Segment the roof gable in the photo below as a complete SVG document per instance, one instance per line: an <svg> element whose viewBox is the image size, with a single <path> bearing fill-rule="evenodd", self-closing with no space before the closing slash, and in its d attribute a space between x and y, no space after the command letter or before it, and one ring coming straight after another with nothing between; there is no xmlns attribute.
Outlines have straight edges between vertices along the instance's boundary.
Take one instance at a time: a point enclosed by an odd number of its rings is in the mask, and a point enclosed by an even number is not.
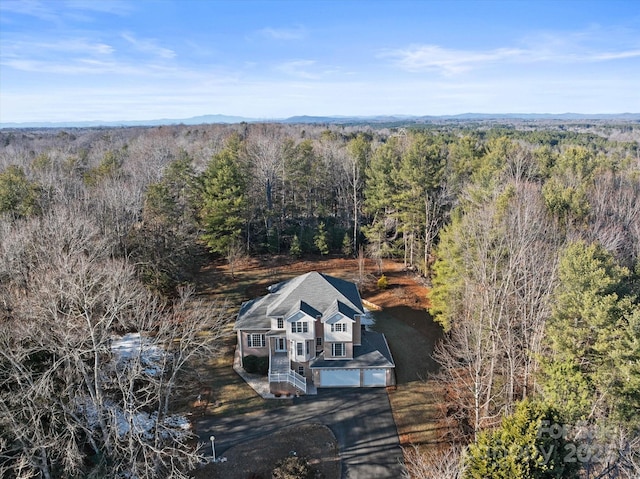
<svg viewBox="0 0 640 479"><path fill-rule="evenodd" d="M310 272L290 280L273 285L269 289L269 294L243 304L237 318L234 330L243 329L270 328L270 318L282 317L287 318L292 316L301 311L314 319L320 317L327 318L339 312L353 320L355 314L364 314L361 297L354 283L317 272Z"/></svg>
<svg viewBox="0 0 640 479"><path fill-rule="evenodd" d="M314 320L322 316L322 313L317 310L304 301L299 301L285 316L288 322L300 320L304 316L309 316Z"/></svg>
<svg viewBox="0 0 640 479"><path fill-rule="evenodd" d="M336 299L330 307L325 311L323 316L322 321L330 324L338 321L343 318L349 319L351 322L355 321L355 316L361 313L355 310L344 303Z"/></svg>
<svg viewBox="0 0 640 479"><path fill-rule="evenodd" d="M353 309L362 313L362 303L356 284L316 272L311 272L293 279L286 283L279 285L277 292L278 298L267 308L267 314L273 317L284 316L301 301L302 301L321 313L327 310L335 300L341 301Z"/></svg>

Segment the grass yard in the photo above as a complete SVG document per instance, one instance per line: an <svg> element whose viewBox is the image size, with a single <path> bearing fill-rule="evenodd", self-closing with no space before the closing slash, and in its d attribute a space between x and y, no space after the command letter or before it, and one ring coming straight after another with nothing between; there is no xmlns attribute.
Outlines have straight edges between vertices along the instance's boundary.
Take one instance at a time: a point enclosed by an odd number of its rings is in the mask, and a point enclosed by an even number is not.
<svg viewBox="0 0 640 479"><path fill-rule="evenodd" d="M388 392L395 421L398 429L401 445L434 443L440 440L442 432L439 425L438 409L432 406L437 402L438 394L433 381L428 381L428 375L437 369L430 355L435 339L426 335L406 322L420 315L427 316L424 311L408 310L404 306L389 308L375 314L376 320L375 330L386 334L396 365L397 388ZM421 317L420 322L425 324L424 329L429 328L430 319Z"/></svg>
<svg viewBox="0 0 640 479"><path fill-rule="evenodd" d="M380 291L375 284L377 267L371 260L366 263L366 272L371 281L360 287L363 298L381 307L381 311L375 313L376 323L373 329L386 334L396 365L397 387L389 390L389 397L402 446L435 444L442 441L445 430L439 414L440 393L428 376L438 368L431 356L434 345L442 335L439 325L434 324L427 312L427 288L420 284L413 273L404 271L402 264L385 262L383 270L389 281L389 288ZM233 281L225 264L215 263L203 269L199 279L199 292L206 301L224 300L228 302L231 314L235 315L242 302L266 294L267 286L313 270L355 281L358 274L358 264L356 260L340 258L319 258L315 260L293 261L288 257L281 258L252 258L237 267ZM290 404L290 400L264 400L236 374L232 368L235 337L230 324L228 337L221 355L199 368L197 386L189 396L188 409L195 415L234 415L257 414L267 409L285 407ZM254 455L250 451L237 453L247 462ZM267 442L277 449L278 436L270 438ZM254 451L261 445L253 444Z"/></svg>
<svg viewBox="0 0 640 479"><path fill-rule="evenodd" d="M397 387L389 392L390 401L400 440L401 446L438 444L442 441L447 429L440 412L441 394L435 382L429 379L430 374L437 372L437 363L433 360L431 355L435 345L442 335L441 327L434 323L426 310L429 305L427 298L428 289L417 281L413 276L402 271L402 265L395 263L387 263L385 273L389 281L389 288L383 291L369 290L363 294L364 298L381 307L381 311L373 313L376 319L375 330L384 333L387 338L396 366Z"/></svg>
<svg viewBox="0 0 640 479"><path fill-rule="evenodd" d="M221 463L208 465L194 472L196 479L244 479L253 477L265 479L271 477L271 472L278 461L290 456L292 451L299 457L308 459L310 466L324 479L339 479L341 475L341 467L337 442L336 438L328 427L320 424L307 424L307 425L287 427L271 435L242 444L225 451L224 456L227 460ZM301 437L307 439L301 441Z"/></svg>

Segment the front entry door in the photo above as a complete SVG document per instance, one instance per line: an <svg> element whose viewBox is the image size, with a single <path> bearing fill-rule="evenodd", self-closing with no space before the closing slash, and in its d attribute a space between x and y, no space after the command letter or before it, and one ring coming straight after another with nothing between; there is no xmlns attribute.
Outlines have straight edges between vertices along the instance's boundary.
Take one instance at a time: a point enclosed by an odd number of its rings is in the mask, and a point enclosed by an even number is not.
<svg viewBox="0 0 640 479"><path fill-rule="evenodd" d="M276 338L276 345L275 350L279 352L286 352L286 339L284 338Z"/></svg>

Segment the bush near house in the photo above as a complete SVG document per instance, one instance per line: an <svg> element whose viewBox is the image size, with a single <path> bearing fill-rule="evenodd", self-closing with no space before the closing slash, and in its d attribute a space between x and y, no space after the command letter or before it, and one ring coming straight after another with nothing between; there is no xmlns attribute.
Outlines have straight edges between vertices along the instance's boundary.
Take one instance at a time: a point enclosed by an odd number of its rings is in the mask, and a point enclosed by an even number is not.
<svg viewBox="0 0 640 479"><path fill-rule="evenodd" d="M250 355L243 357L243 367L247 373L264 375L268 375L269 365L269 358L265 356L266 357L260 357L253 355Z"/></svg>

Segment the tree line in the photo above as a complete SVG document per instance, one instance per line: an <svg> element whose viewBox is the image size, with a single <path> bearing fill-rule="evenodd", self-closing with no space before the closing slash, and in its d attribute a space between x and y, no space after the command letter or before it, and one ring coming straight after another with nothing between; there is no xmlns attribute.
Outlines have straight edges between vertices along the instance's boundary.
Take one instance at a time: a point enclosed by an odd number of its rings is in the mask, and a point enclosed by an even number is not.
<svg viewBox="0 0 640 479"><path fill-rule="evenodd" d="M364 126L249 124L134 128L0 131L1 325L7 346L0 385L6 414L26 418L35 404L20 405L4 396L38 390L44 398L61 375L59 365L106 378L114 360L109 358L108 339L115 331L147 331L157 338L160 324L192 300L180 300L202 264L212 255L227 259L232 269L242 255L366 254L375 259L397 258L431 284L431 313L446 332L435 353L454 444L471 445L457 472L478 478L492 467L504 477L572 477L576 474L633 474L638 466L637 412L640 407L640 340L638 308L640 290L640 128L636 125L565 123L498 125L483 122L412 125L400 129ZM590 469L567 466L560 456L555 475L547 475L552 456L526 467L547 472L528 476L519 469L524 463L486 453L522 423L550 420L596 429L606 423L628 447L611 465L586 462ZM10 471L78 471L91 469L88 457L104 471L117 461L108 439L84 424L66 443L83 444L72 460L42 446L53 425L51 417L35 416L30 435L16 433L20 421L0 424L0 439L8 446L0 461ZM78 398L98 397L90 391L106 387L105 399L93 400L106 415L113 400L126 405L124 390L76 375L65 388L80 391L47 406L65 419L79 413ZM174 467L178 470L194 458L177 450L160 454L150 447L155 465L148 477L163 475L163 457L187 457ZM155 394L166 400L130 403L149 413L153 407L166 417L173 386ZM70 350L54 353L60 342L70 345L82 338L85 356ZM522 448L536 447L536 434L510 439ZM120 283L130 284L138 299L116 293ZM143 458L144 439L127 452ZM218 331L223 313L202 327ZM200 346L195 336L191 350L214 347L215 341ZM73 333L79 331L74 340L45 332ZM34 385L24 391L20 378L28 376ZM175 378L179 369L169 365L165 374ZM131 322L134 315L148 322L140 325ZM145 384L158 379L135 377Z"/></svg>

